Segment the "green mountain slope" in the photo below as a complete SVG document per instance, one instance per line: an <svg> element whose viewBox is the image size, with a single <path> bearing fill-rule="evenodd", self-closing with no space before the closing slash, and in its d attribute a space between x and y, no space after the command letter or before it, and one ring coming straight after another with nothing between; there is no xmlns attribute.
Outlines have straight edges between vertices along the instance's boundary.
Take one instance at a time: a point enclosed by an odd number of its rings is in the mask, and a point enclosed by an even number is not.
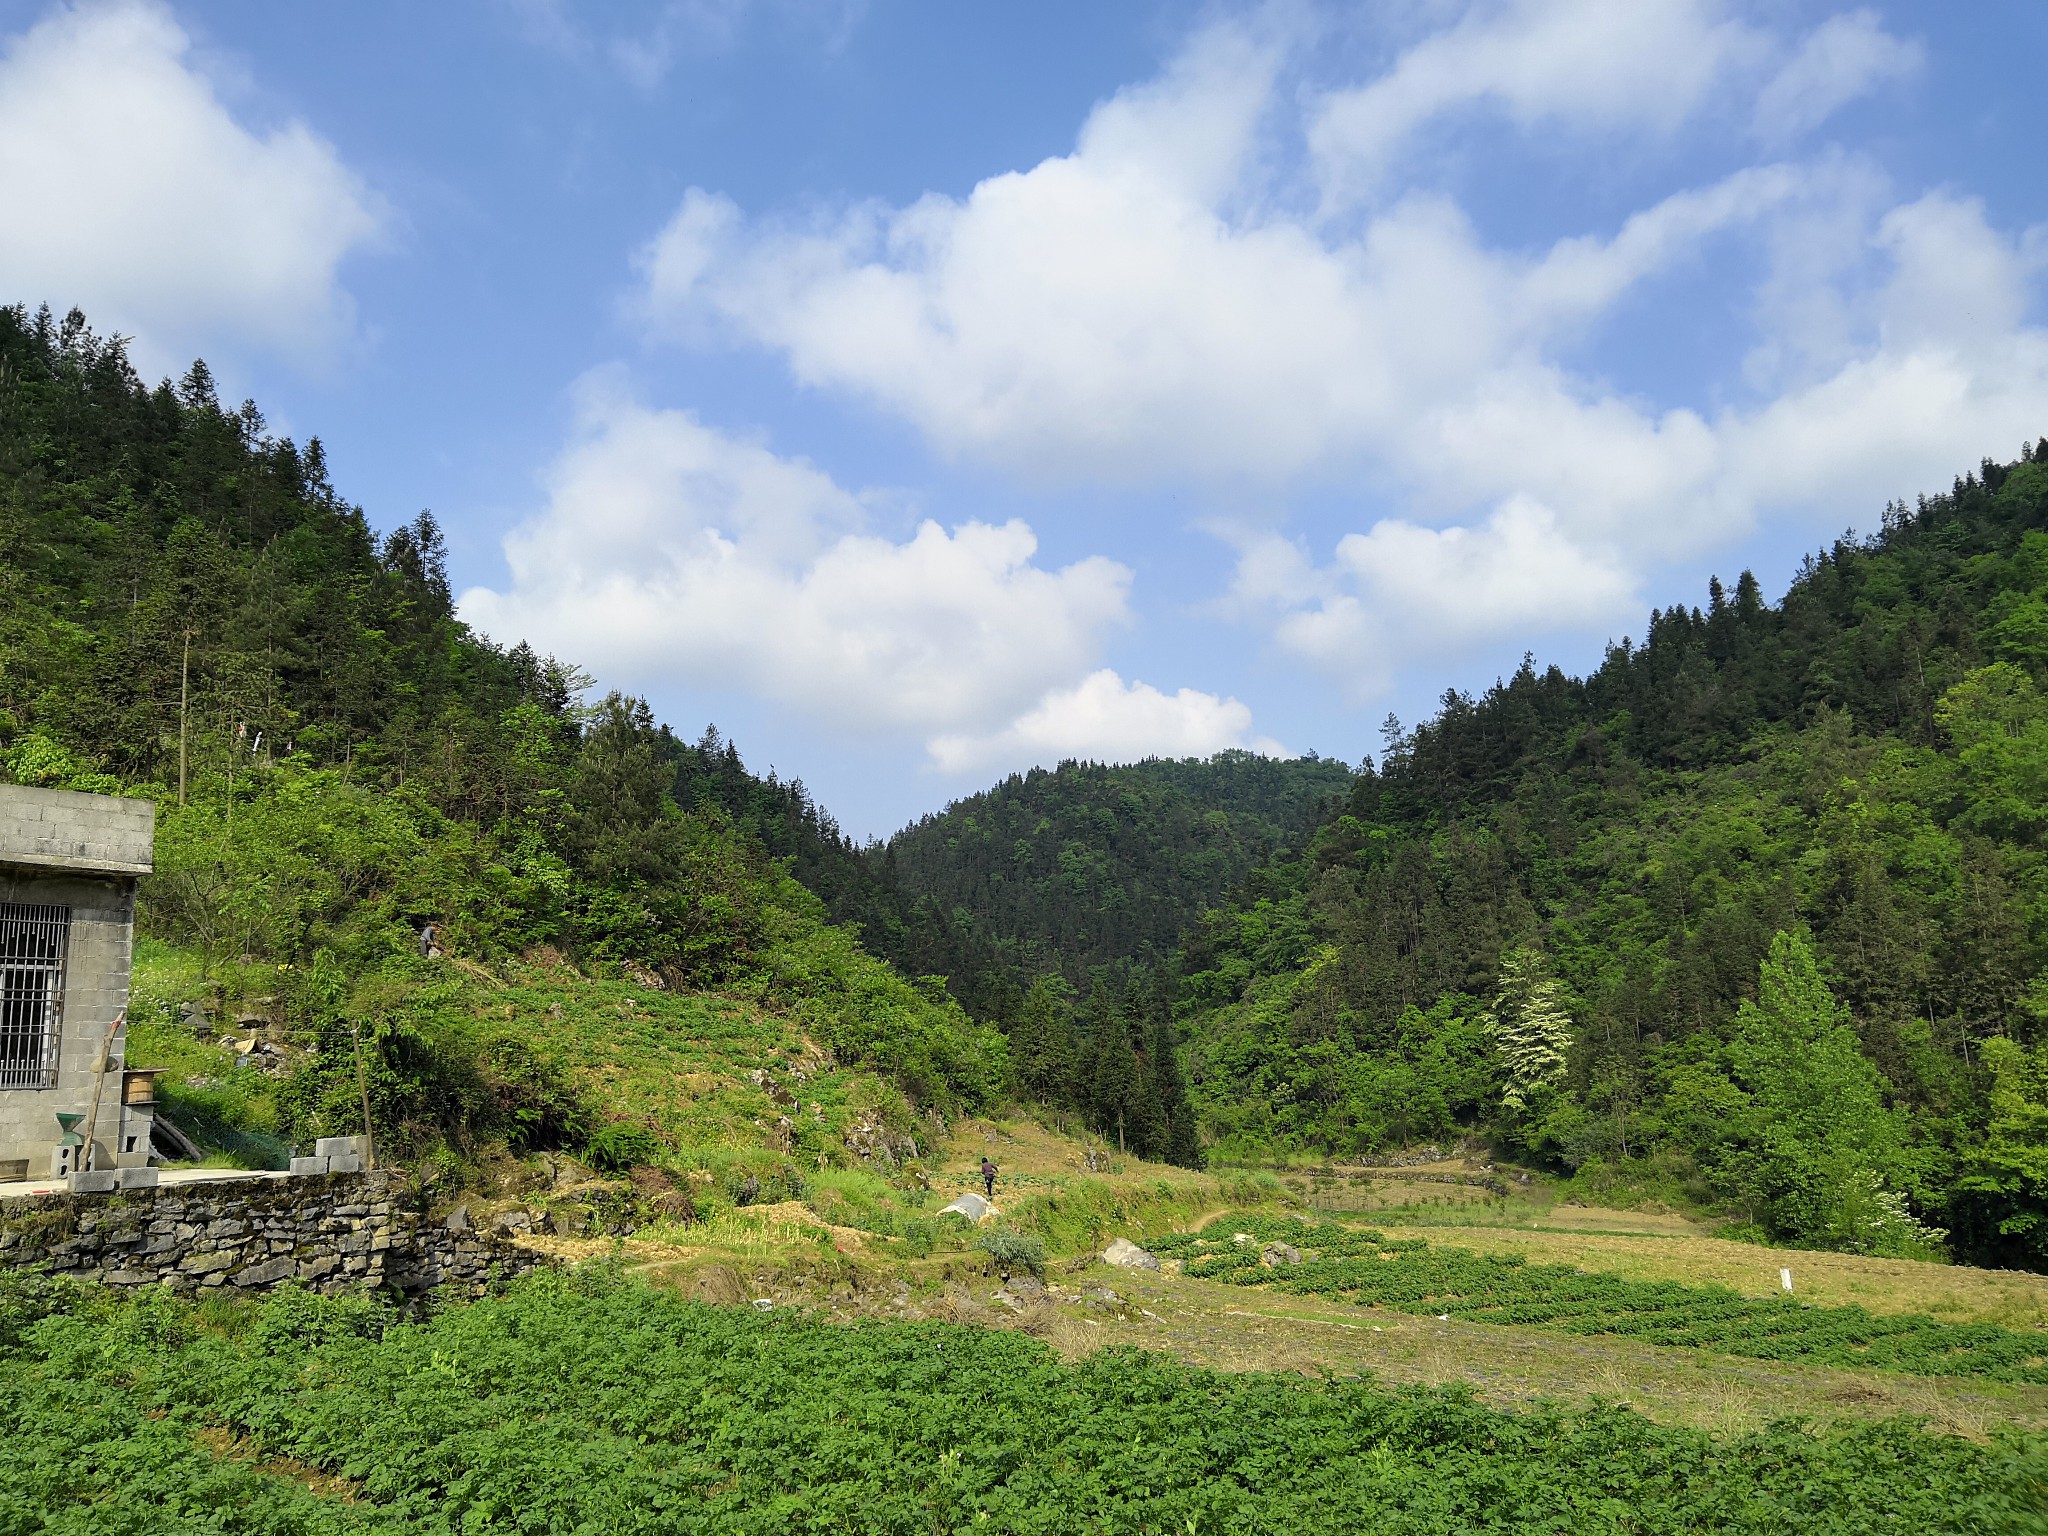
<svg viewBox="0 0 2048 1536"><path fill-rule="evenodd" d="M1009 1071L1002 1037L868 954L703 785L713 776L708 751L678 742L639 702L614 695L585 711L574 667L488 642L455 619L431 516L381 538L328 484L320 446L270 437L254 404L222 408L204 366L153 390L136 379L118 342L18 309L0 309L0 773L22 783L147 795L159 803L158 873L143 886L144 976L137 1031L164 1030L186 1002L269 1028L282 1057L274 1092L195 1086L187 1104L194 1119L301 1140L346 1117L353 1090L351 1023L364 1024L377 1114L385 1132L414 1147L591 1136L629 1110L590 1083L565 1097L556 1006L536 1014L490 995L512 971L624 976L646 993L715 991L755 1011L764 1052L790 1032L928 1106L978 1105L1001 1091ZM428 923L443 958L421 954Z"/></svg>
<svg viewBox="0 0 2048 1536"><path fill-rule="evenodd" d="M966 935L988 941L1020 976L1058 975L1079 987L1096 967L1159 961L1176 947L1184 930L1281 849L1300 840L1330 805L1351 787L1353 774L1343 763L1310 757L1285 762L1235 750L1208 759L1153 760L1124 767L1067 761L1054 770L1034 769L922 819L870 854L893 888L922 901Z"/></svg>
<svg viewBox="0 0 2048 1536"><path fill-rule="evenodd" d="M2048 1261L2048 860L2048 444L2013 465L1992 464L1811 561L1775 607L1746 573L1731 594L1713 583L1707 607L1654 613L1642 645L1621 644L1583 681L1528 665L1478 699L1448 693L1438 716L1401 738L1317 832L1307 858L1261 870L1236 908L1207 922L1184 954L1194 1100L1226 1151L1287 1145L1360 1150L1475 1131L1569 1169L1590 1189L1625 1184L1736 1206L1770 1234L1835 1246L1923 1252L1944 1226L1962 1251L1998 1263Z"/></svg>

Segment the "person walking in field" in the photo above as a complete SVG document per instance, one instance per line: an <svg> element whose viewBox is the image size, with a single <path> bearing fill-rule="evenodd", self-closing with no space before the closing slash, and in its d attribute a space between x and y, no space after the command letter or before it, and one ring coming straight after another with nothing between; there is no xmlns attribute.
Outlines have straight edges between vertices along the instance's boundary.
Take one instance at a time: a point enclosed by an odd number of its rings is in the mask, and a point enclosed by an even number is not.
<svg viewBox="0 0 2048 1536"><path fill-rule="evenodd" d="M985 1187L986 1197L992 1200L994 1185L999 1171L996 1165L990 1160L988 1156L984 1155L980 1167L980 1171Z"/></svg>

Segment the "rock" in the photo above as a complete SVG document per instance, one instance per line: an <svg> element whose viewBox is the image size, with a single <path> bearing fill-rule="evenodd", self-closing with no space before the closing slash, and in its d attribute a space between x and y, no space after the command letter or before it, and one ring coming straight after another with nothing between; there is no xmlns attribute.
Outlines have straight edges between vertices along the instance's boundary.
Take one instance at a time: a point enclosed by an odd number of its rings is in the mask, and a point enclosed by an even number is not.
<svg viewBox="0 0 2048 1536"><path fill-rule="evenodd" d="M1116 1267L1136 1269L1160 1270L1160 1262L1156 1256L1123 1238L1113 1239L1100 1256L1104 1262Z"/></svg>
<svg viewBox="0 0 2048 1536"><path fill-rule="evenodd" d="M279 1281L296 1276L297 1266L290 1257L280 1257L246 1267L232 1275L234 1285L245 1288L273 1284Z"/></svg>
<svg viewBox="0 0 2048 1536"><path fill-rule="evenodd" d="M469 1231L472 1225L467 1205L457 1205L447 1214L442 1223L444 1230L457 1233Z"/></svg>
<svg viewBox="0 0 2048 1536"><path fill-rule="evenodd" d="M1266 1245L1261 1252L1261 1264L1266 1267L1276 1267L1298 1265L1303 1262L1303 1255L1299 1250L1283 1242L1274 1242Z"/></svg>
<svg viewBox="0 0 2048 1536"><path fill-rule="evenodd" d="M1240 1246L1248 1245L1256 1241L1254 1234L1242 1232L1233 1233L1232 1239L1233 1243Z"/></svg>
<svg viewBox="0 0 2048 1536"><path fill-rule="evenodd" d="M1047 1289L1037 1278L1027 1275L1015 1275L1006 1282L1005 1291L1011 1296L1027 1300L1037 1299L1045 1295Z"/></svg>

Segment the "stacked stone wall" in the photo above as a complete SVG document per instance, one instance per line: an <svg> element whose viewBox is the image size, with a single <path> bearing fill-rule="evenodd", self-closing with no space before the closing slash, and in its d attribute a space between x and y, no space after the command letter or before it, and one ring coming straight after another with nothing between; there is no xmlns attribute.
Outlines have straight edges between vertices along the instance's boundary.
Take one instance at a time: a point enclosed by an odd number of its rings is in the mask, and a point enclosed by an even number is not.
<svg viewBox="0 0 2048 1536"><path fill-rule="evenodd" d="M385 1286L409 1294L445 1287L472 1293L550 1262L544 1255L518 1246L497 1233L433 1224L406 1208L398 1182L388 1172L192 1183L107 1194L50 1194L0 1203L0 1265L99 1280L117 1286L165 1284L183 1293L263 1291L291 1281L323 1292Z"/></svg>

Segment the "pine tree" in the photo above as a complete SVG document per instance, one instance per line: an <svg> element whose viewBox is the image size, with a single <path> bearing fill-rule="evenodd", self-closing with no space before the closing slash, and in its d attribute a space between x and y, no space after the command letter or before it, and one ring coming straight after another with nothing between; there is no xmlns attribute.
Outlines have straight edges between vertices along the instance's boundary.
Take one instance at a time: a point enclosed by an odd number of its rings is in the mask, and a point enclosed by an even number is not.
<svg viewBox="0 0 2048 1536"><path fill-rule="evenodd" d="M1138 1076L1127 1111L1125 1133L1129 1149L1146 1158L1158 1159L1164 1149L1167 1115L1158 1074L1159 1046L1156 1030L1156 1012L1151 1005L1155 995L1142 976L1133 976L1126 988L1122 1008L1128 1035L1139 1059Z"/></svg>
<svg viewBox="0 0 2048 1536"><path fill-rule="evenodd" d="M1154 1157L1183 1167L1196 1168L1203 1166L1193 1109L1187 1100L1185 1082L1178 1063L1173 1023L1169 1014L1161 1013L1153 1017L1147 1043L1147 1068L1150 1098L1158 1106L1154 1145L1150 1152Z"/></svg>
<svg viewBox="0 0 2048 1536"><path fill-rule="evenodd" d="M1066 985L1056 977L1040 977L1022 997L1011 1016L1010 1041L1019 1082L1025 1093L1043 1106L1073 1101L1076 1064L1073 1036L1066 1014Z"/></svg>
<svg viewBox="0 0 2048 1536"><path fill-rule="evenodd" d="M1104 1137L1116 1136L1120 1150L1128 1150L1128 1123L1140 1083L1140 1065L1130 1039L1127 1021L1110 987L1099 983L1091 996L1088 1009L1089 1049L1088 1103L1094 1123Z"/></svg>
<svg viewBox="0 0 2048 1536"><path fill-rule="evenodd" d="M1530 1095L1562 1079L1573 1040L1573 1023L1566 1009L1562 986L1548 974L1541 955L1531 949L1516 949L1502 955L1496 1004L1483 1020L1508 1077L1501 1101L1507 1109L1525 1109Z"/></svg>

